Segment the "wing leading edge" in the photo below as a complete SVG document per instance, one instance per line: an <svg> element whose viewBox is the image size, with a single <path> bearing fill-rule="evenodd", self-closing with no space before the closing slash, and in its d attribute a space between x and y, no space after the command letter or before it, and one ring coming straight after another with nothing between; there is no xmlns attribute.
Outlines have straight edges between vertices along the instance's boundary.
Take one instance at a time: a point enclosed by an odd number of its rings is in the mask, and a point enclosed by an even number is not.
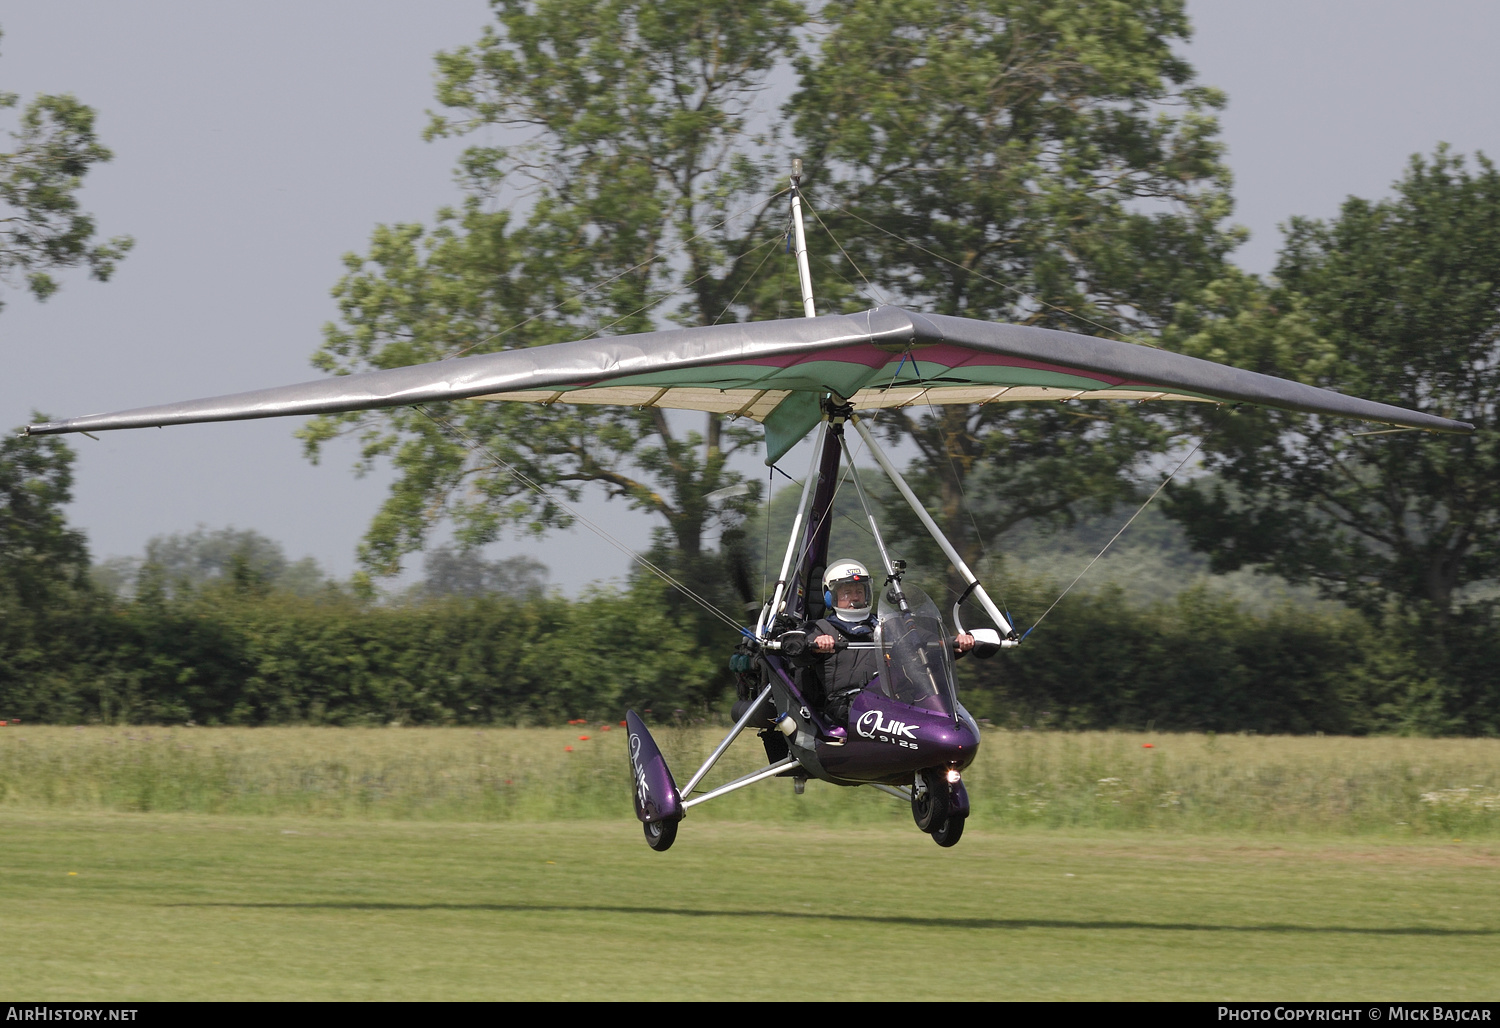
<svg viewBox="0 0 1500 1028"><path fill-rule="evenodd" d="M773 462L817 424L819 396L832 391L863 409L929 404L1079 399L1178 400L1240 403L1345 417L1437 432L1473 432L1472 425L1153 348L1054 330L914 313L888 305L858 314L670 330L519 349L28 426L27 434L39 435L344 412L464 399L613 404L713 411L765 423L769 462Z"/></svg>

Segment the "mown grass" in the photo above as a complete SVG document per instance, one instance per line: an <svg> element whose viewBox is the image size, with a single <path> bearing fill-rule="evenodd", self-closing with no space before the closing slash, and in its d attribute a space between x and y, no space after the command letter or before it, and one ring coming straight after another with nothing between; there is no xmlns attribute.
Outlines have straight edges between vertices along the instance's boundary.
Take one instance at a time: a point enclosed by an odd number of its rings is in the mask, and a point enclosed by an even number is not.
<svg viewBox="0 0 1500 1028"><path fill-rule="evenodd" d="M185 728L8 726L0 730L0 810L161 812L445 821L542 821L587 818L630 819L630 787L621 728L596 724L563 729L339 728ZM973 806L970 828L1147 829L1193 832L1284 832L1424 838L1490 838L1500 834L1500 739L1266 737L1171 734L997 732L987 732L977 763L965 774ZM755 786L693 810L693 821L769 820L786 823L900 823L910 817L901 804L869 789L840 789L813 782L801 798L780 781ZM658 738L681 784L717 742L721 729L663 726ZM765 763L758 741L747 735L710 777L710 785Z"/></svg>
<svg viewBox="0 0 1500 1028"><path fill-rule="evenodd" d="M928 1002L959 999L1494 1000L1494 945L1500 937L1500 844L1167 834L1129 830L971 830L956 849L940 851L911 827L694 823L666 855L647 850L633 821L483 823L9 810L0 837L6 891L0 907L0 980L10 1000L324 999L413 1000L801 999Z"/></svg>

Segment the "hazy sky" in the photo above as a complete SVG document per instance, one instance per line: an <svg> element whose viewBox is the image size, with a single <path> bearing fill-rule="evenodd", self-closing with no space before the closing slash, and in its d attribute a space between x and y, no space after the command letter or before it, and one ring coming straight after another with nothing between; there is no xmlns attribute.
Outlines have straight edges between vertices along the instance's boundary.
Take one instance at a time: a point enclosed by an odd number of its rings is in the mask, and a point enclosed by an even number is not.
<svg viewBox="0 0 1500 1028"><path fill-rule="evenodd" d="M44 305L8 288L0 323L0 426L22 425L33 409L68 416L306 380L322 324L335 316L330 290L342 273L341 254L364 247L377 222L430 221L435 208L456 198L449 172L460 143L424 144L419 136L432 95L432 54L475 39L489 12L483 0L260 0L253 4L200 0L9 0L0 10L0 89L21 93L72 92L99 111L99 132L117 159L90 175L82 197L105 235L132 234L138 244L107 285L66 274L63 290ZM1471 0L1189 0L1197 35L1187 51L1202 81L1225 89L1231 102L1221 121L1236 177L1237 220L1253 232L1239 259L1251 271L1268 271L1281 238L1276 226L1295 214L1330 217L1346 195L1383 196L1412 153L1430 153L1441 140L1463 153L1500 150L1499 5ZM387 475L353 476L353 446L333 445L316 468L303 458L290 421L273 420L75 437L79 458L71 521L87 533L95 558L140 553L150 536L205 526L254 528L341 577L353 570L355 546L384 494ZM493 552L538 555L568 589L623 573L625 560L580 529L545 543L501 543ZM637 547L647 540L651 521L599 503L615 532Z"/></svg>

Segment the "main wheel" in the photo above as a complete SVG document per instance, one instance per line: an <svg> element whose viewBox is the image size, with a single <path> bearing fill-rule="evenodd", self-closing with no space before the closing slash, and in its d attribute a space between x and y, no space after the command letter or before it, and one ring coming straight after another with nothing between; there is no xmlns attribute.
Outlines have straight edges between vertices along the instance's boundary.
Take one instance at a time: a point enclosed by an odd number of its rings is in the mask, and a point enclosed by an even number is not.
<svg viewBox="0 0 1500 1028"><path fill-rule="evenodd" d="M677 834L678 820L664 821L643 822L643 828L645 837L648 844L652 849L659 852L667 850L673 845Z"/></svg>
<svg viewBox="0 0 1500 1028"><path fill-rule="evenodd" d="M956 845L962 835L966 816L951 816L932 829L930 833L933 839L939 846L947 848Z"/></svg>
<svg viewBox="0 0 1500 1028"><path fill-rule="evenodd" d="M948 820L949 800L949 789L942 769L924 769L918 773L913 787L911 805L915 823L924 832L932 832L935 826Z"/></svg>

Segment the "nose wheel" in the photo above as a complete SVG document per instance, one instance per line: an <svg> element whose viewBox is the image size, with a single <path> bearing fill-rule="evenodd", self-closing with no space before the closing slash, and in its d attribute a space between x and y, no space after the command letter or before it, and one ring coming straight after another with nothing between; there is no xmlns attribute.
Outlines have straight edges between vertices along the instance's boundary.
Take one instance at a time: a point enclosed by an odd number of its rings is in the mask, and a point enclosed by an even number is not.
<svg viewBox="0 0 1500 1028"><path fill-rule="evenodd" d="M939 846L947 848L956 845L962 835L966 816L950 816L930 832L933 839Z"/></svg>
<svg viewBox="0 0 1500 1028"><path fill-rule="evenodd" d="M948 787L941 769L930 768L918 772L914 780L911 803L914 820L918 828L927 833L932 833L934 826L948 820Z"/></svg>
<svg viewBox="0 0 1500 1028"><path fill-rule="evenodd" d="M947 848L955 845L962 836L966 814L956 814L951 813L950 790L944 770L940 768L929 768L918 772L913 783L911 803L914 820L918 828L932 836L937 845Z"/></svg>

